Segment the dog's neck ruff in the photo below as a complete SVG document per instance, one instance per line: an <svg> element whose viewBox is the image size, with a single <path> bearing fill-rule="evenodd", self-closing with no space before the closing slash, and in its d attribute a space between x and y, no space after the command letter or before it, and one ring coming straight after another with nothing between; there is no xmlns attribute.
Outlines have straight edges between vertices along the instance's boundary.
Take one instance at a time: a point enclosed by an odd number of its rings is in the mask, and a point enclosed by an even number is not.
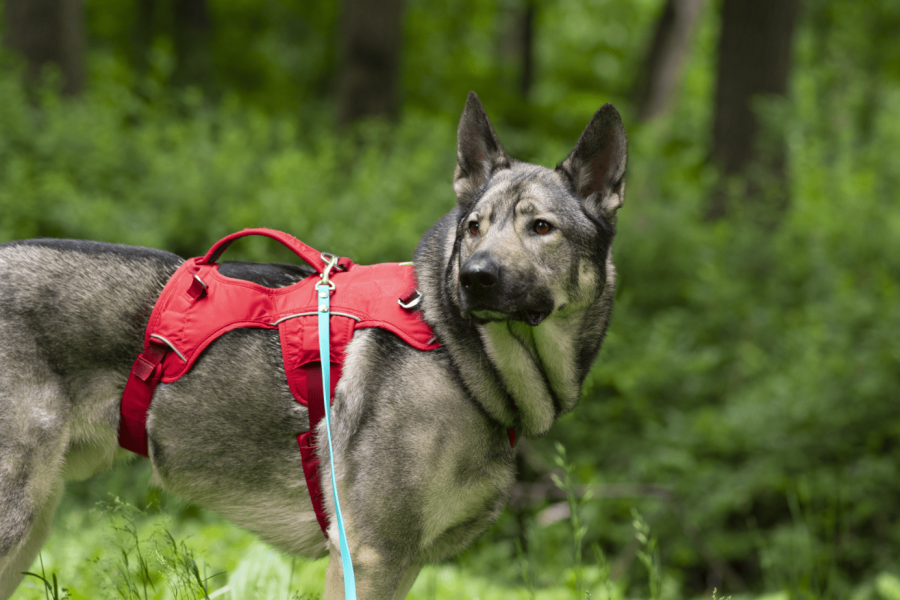
<svg viewBox="0 0 900 600"><path fill-rule="evenodd" d="M170 278L154 306L145 334L143 353L137 358L126 385L121 406L119 445L147 457L148 447L146 427L147 413L157 384L174 382L187 373L204 350L222 334L237 328L278 329L286 376L290 389L297 401L308 408L311 430L298 436L304 471L315 511L324 532L328 524L319 483L316 425L324 416L321 365L317 332L318 301L315 287L320 277L312 276L288 287L272 289L247 281L229 278L220 273L216 261L230 242L241 236L255 234L271 237L286 245L321 274L324 255L288 235L274 230L252 229L236 233L221 240L203 257L188 259ZM413 265L392 263L362 266L342 257L330 277L336 286L331 298L330 357L330 397L340 377L346 349L355 330L372 327L388 330L419 351L434 350L440 346L428 324L424 322L412 302L417 296Z"/></svg>

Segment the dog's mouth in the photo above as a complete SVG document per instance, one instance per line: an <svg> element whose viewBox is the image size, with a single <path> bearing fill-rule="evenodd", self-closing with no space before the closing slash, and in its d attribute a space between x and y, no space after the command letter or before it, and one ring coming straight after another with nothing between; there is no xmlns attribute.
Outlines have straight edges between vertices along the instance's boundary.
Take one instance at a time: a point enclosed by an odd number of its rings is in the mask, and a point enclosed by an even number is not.
<svg viewBox="0 0 900 600"><path fill-rule="evenodd" d="M550 311L528 310L517 311L512 313L505 313L488 310L473 310L470 314L473 319L476 323L483 324L496 321L521 321L533 327L538 326L542 322L550 315Z"/></svg>
<svg viewBox="0 0 900 600"><path fill-rule="evenodd" d="M460 292L459 300L463 315L478 324L507 321L521 322L532 327L537 327L555 311L556 307L552 295L549 290L537 289L531 289L524 293L518 289L492 290L491 294L479 294L471 293L463 286Z"/></svg>
<svg viewBox="0 0 900 600"><path fill-rule="evenodd" d="M524 311L520 314L522 318L514 318L514 320L521 320L533 327L538 326L550 313L539 311Z"/></svg>

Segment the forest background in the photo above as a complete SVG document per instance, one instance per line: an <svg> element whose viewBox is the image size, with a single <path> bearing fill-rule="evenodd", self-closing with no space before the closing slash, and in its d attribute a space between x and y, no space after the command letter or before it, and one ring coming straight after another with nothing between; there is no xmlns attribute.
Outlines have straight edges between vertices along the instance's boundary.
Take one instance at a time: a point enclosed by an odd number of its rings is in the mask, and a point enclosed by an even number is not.
<svg viewBox="0 0 900 600"><path fill-rule="evenodd" d="M545 437L520 444L519 481L509 508L486 536L458 558L423 572L412 595L417 598L710 597L713 588L737 598L900 598L900 215L900 186L900 3L889 0L628 0L346 0L342 3L294 0L4 0L0 65L0 241L43 236L80 238L164 248L188 257L202 254L216 239L244 227L273 227L361 263L409 259L419 237L451 206L456 124L469 89L478 92L511 156L552 166L566 155L596 108L610 101L622 112L629 135L628 192L614 249L621 280L611 330L578 407ZM36 572L57 576L72 598L297 597L320 590L325 564L282 557L220 519L147 486L149 466L139 458L85 482L71 483ZM272 244L251 239L235 247L234 258L291 261ZM205 592L175 585L192 561L211 575ZM44 598L43 583L30 576L15 598ZM141 543L155 558L139 561Z"/></svg>

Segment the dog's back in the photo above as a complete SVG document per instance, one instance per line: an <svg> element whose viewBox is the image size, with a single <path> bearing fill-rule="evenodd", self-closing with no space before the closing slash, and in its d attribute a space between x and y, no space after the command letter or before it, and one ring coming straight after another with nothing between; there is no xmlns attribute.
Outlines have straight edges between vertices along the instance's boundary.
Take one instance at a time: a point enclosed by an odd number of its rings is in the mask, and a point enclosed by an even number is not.
<svg viewBox="0 0 900 600"><path fill-rule="evenodd" d="M46 537L65 479L81 479L111 464L117 449L116 432L120 392L135 356L141 351L144 328L157 295L181 259L167 252L109 244L65 240L37 240L0 244L0 451L0 599L10 595Z"/></svg>

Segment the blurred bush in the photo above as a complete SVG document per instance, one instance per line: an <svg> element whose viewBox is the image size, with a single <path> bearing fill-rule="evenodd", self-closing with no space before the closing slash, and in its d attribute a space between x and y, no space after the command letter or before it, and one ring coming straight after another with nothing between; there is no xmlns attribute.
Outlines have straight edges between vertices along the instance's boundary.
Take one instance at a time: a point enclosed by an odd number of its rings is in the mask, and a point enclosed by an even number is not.
<svg viewBox="0 0 900 600"><path fill-rule="evenodd" d="M422 115L409 114L395 130L380 122L361 125L354 141L336 136L323 126L300 134L296 121L288 116L275 117L235 103L206 107L195 92L184 92L164 108L145 103L125 88L110 82L76 102L64 103L52 94L41 94L34 105L12 77L3 77L0 84L0 238L11 239L43 236L93 239L163 248L187 256L202 254L216 239L249 225L287 230L316 247L363 261L409 260L418 237L456 202L450 185L455 159L454 125ZM233 256L264 260L276 245L254 240Z"/></svg>

